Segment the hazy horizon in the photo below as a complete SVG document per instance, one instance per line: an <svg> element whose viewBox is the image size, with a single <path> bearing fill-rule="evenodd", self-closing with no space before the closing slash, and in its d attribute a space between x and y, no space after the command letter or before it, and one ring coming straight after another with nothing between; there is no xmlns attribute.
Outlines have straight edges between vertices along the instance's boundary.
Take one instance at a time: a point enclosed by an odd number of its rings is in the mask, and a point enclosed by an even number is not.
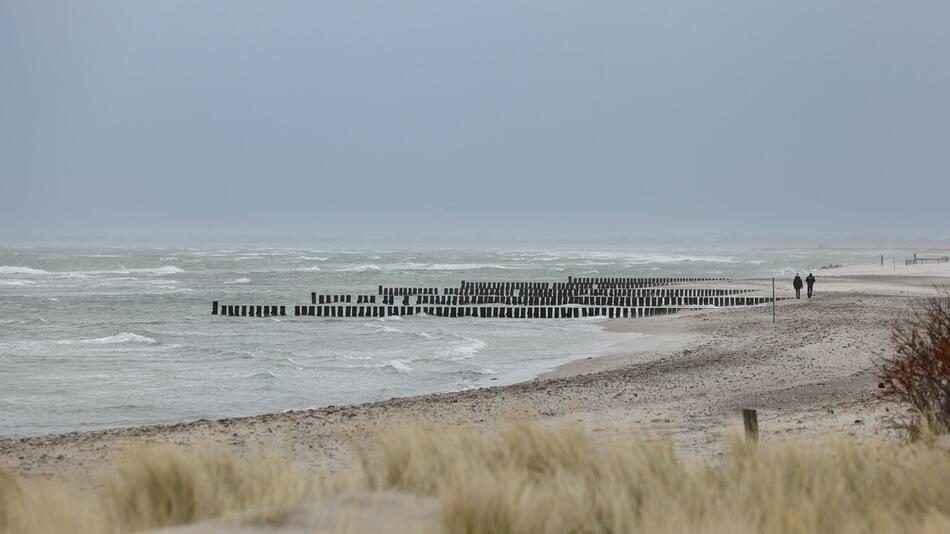
<svg viewBox="0 0 950 534"><path fill-rule="evenodd" d="M845 0L840 2L606 2L590 5L566 1L457 3L175 1L154 2L3 2L0 13L0 244L58 241L204 243L221 242L443 244L606 244L893 245L950 243L946 214L950 188L950 53L950 3Z"/></svg>

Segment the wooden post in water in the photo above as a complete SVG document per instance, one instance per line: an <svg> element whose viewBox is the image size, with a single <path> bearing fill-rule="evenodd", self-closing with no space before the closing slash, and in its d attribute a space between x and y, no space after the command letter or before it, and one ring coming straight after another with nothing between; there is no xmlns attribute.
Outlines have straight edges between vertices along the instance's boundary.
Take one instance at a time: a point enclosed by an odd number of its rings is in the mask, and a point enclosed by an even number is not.
<svg viewBox="0 0 950 534"><path fill-rule="evenodd" d="M219 304L218 301L213 301L212 304L212 310L211 314L213 315L217 315L218 313L218 308Z"/></svg>
<svg viewBox="0 0 950 534"><path fill-rule="evenodd" d="M757 444L759 432L758 429L757 412L753 409L743 409L742 412L746 439L751 441Z"/></svg>

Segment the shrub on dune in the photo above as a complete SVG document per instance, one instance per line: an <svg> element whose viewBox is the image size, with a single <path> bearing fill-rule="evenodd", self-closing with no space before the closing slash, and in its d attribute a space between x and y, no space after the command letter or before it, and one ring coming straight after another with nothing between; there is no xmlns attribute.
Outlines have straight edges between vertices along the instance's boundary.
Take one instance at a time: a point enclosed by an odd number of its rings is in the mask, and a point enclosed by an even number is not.
<svg viewBox="0 0 950 534"><path fill-rule="evenodd" d="M913 437L919 437L921 433L946 432L950 429L950 289L944 288L938 296L926 300L916 308L912 317L899 323L892 332L897 354L881 362L880 375L885 395L893 396L912 405L917 415L907 426Z"/></svg>

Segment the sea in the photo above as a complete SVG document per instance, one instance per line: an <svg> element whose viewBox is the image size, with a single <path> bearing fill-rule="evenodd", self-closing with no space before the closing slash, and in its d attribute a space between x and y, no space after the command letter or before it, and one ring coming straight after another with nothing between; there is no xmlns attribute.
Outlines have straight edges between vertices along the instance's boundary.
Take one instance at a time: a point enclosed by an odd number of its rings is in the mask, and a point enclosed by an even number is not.
<svg viewBox="0 0 950 534"><path fill-rule="evenodd" d="M516 319L411 317L365 318L293 318L293 304L309 304L311 290L328 294L376 294L378 284L400 287L457 287L460 281L565 281L568 276L650 276L783 277L833 264L870 264L901 251L810 249L600 248L492 249L281 247L242 246L191 248L138 246L0 247L0 438L6 438L269 413L382 400L397 397L499 385L526 380L569 361L603 353L640 335L605 333L602 319ZM213 299L223 303L287 305L291 317L231 318L210 315Z"/></svg>

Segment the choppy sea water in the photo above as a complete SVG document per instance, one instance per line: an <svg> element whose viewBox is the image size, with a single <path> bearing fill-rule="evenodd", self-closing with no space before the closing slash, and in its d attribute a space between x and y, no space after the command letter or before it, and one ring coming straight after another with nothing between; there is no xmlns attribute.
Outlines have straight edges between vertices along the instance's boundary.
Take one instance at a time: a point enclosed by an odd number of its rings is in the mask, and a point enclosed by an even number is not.
<svg viewBox="0 0 950 534"><path fill-rule="evenodd" d="M883 251L831 250L693 250L676 249L542 250L349 249L329 248L17 248L0 248L0 437L8 437L258 414L508 383L528 378L570 360L602 352L626 338L603 332L596 320L534 320L418 317L391 318L227 318L210 316L211 300L233 303L289 305L309 303L309 292L375 294L377 285L455 287L460 281L499 280L562 281L568 276L783 276L829 264L873 263Z"/></svg>

